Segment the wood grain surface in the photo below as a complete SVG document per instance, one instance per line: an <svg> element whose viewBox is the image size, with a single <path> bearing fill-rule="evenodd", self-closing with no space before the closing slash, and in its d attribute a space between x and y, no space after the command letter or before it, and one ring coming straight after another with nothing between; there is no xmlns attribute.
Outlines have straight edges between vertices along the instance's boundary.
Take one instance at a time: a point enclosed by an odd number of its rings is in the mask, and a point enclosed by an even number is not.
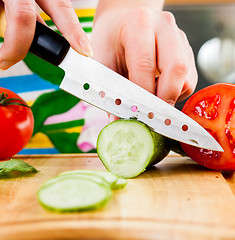
<svg viewBox="0 0 235 240"><path fill-rule="evenodd" d="M235 0L222 0L224 1L220 0L166 0L165 3L167 5L199 5L197 4L201 5L205 5L222 4L234 4L235 2Z"/></svg>
<svg viewBox="0 0 235 240"><path fill-rule="evenodd" d="M129 180L128 184L124 189L115 191L111 200L103 209L91 212L75 213L54 213L44 209L37 201L36 192L44 181L64 171L75 169L105 169L96 154L83 154L79 155L26 156L21 158L36 167L40 172L26 177L0 180L0 240L30 240L85 239L134 239L155 239L198 239L235 239L235 201L232 189L233 183L233 177L227 182L221 173L203 168L186 157L174 156L169 156L153 168L145 172L136 178Z"/></svg>

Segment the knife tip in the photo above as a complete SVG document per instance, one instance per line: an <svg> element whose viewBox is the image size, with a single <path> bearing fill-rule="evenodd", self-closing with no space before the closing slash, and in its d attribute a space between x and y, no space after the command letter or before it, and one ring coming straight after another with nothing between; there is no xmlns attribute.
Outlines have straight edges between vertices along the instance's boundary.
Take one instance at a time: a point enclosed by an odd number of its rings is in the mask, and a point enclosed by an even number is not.
<svg viewBox="0 0 235 240"><path fill-rule="evenodd" d="M193 143L191 144L200 148L211 150L220 152L224 152L224 150L220 144L214 139L213 139L208 143L210 144L204 142L200 144L199 143L199 142L194 139L190 139L190 142Z"/></svg>

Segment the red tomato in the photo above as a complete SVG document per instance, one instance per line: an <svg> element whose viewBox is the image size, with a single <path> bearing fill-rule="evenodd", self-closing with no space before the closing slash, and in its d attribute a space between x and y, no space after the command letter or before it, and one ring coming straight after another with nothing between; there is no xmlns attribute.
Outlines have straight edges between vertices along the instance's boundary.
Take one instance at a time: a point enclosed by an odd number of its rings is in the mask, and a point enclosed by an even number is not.
<svg viewBox="0 0 235 240"><path fill-rule="evenodd" d="M208 168L218 170L235 170L235 85L222 83L212 85L201 90L192 95L185 104L182 110L184 113L196 121L208 131L220 144L224 150L224 152L219 152L195 147L182 143L181 144L186 154L198 163Z"/></svg>
<svg viewBox="0 0 235 240"><path fill-rule="evenodd" d="M34 121L33 115L31 109L27 105L24 100L15 93L9 90L0 87L0 135L1 133L0 142L0 160L5 160L10 158L17 153L22 150L29 141L33 133Z"/></svg>

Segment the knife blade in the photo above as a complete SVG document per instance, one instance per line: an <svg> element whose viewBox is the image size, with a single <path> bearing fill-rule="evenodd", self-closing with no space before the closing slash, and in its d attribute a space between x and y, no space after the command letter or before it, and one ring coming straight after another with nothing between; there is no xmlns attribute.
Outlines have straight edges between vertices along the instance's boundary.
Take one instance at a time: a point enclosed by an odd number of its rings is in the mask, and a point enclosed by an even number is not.
<svg viewBox="0 0 235 240"><path fill-rule="evenodd" d="M61 89L103 110L121 118L134 118L145 123L153 130L165 136L197 147L204 148L216 151L224 151L219 144L206 130L195 121L177 109L170 105L151 93L142 88L115 72L91 58L79 54L71 48L66 39L41 23L37 22L34 39L30 49L30 52L51 63L62 68L65 72L65 76L60 86Z"/></svg>

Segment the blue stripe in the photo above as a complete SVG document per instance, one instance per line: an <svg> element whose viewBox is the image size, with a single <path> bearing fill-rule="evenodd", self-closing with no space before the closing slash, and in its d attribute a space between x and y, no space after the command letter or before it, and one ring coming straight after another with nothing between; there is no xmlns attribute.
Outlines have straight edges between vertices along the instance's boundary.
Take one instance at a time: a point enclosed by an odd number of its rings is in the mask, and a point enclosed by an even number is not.
<svg viewBox="0 0 235 240"><path fill-rule="evenodd" d="M31 74L33 75L14 76L10 77L0 78L0 87L2 87L10 90L16 93L20 93L27 92L42 90L51 89L59 89L59 86L51 83L51 82L45 80L39 76L35 74Z"/></svg>
<svg viewBox="0 0 235 240"><path fill-rule="evenodd" d="M28 155L35 154L57 154L59 153L57 149L53 148L39 148L37 149L24 149L17 154L19 155L24 154Z"/></svg>

